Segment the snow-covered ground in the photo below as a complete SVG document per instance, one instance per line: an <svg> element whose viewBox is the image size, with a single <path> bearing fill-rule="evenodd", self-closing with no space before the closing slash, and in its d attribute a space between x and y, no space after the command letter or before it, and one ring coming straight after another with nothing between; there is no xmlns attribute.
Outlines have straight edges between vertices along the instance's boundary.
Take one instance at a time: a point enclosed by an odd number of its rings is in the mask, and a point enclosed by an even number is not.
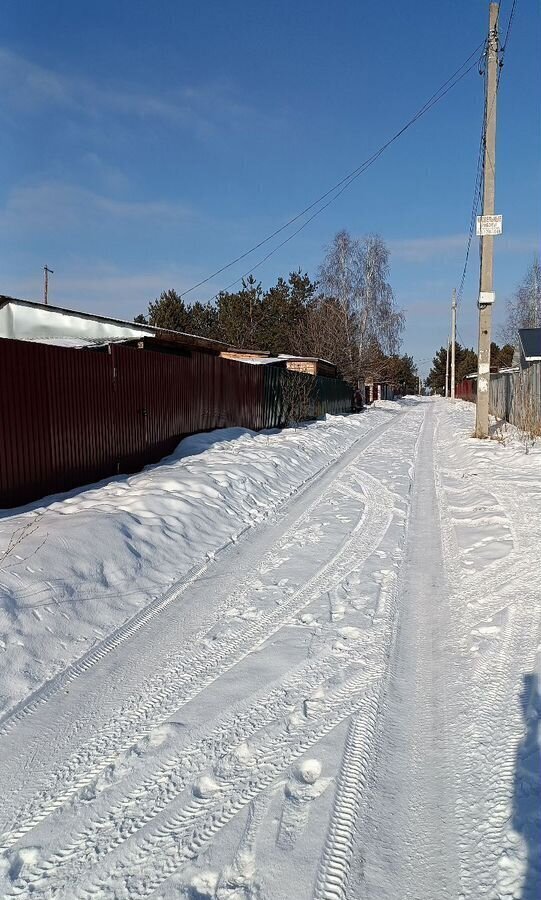
<svg viewBox="0 0 541 900"><path fill-rule="evenodd" d="M0 519L0 554L13 535L22 539L0 563L2 714L0 722L0 894L7 897L104 898L337 898L517 898L539 900L541 820L539 743L541 496L541 449L525 452L519 440L472 441L473 407L462 403L412 399L297 429L266 434L232 431L191 438L163 465Z"/></svg>
<svg viewBox="0 0 541 900"><path fill-rule="evenodd" d="M208 560L250 528L264 522L284 501L378 424L389 421L389 415L371 410L368 416L334 417L293 430L255 433L245 429L224 429L184 439L170 458L131 477L122 476L99 485L31 505L22 515L10 510L0 515L0 648L3 675L0 684L0 720L18 702L55 675L156 598L159 602L167 589L180 588ZM9 542L18 542L6 557Z"/></svg>

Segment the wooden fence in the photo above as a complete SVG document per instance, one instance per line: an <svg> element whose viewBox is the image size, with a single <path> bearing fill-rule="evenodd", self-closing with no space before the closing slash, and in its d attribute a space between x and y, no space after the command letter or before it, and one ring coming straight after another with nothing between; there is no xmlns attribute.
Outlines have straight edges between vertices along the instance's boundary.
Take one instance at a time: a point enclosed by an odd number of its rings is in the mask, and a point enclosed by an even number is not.
<svg viewBox="0 0 541 900"><path fill-rule="evenodd" d="M495 417L509 422L522 429L529 424L541 423L541 363L534 363L525 369L515 372L492 374L490 380L490 411Z"/></svg>

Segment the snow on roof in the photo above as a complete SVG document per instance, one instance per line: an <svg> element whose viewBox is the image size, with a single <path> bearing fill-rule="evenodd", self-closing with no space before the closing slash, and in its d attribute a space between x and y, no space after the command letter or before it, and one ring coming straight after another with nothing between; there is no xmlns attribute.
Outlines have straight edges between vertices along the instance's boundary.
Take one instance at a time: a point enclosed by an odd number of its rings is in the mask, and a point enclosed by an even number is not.
<svg viewBox="0 0 541 900"><path fill-rule="evenodd" d="M94 343L107 343L113 341L170 335L178 338L191 339L212 348L225 347L226 345L207 338L152 326L103 316L96 314L0 295L0 337L13 339L52 343L67 346L58 342L75 340L76 344L69 343L69 346L87 346Z"/></svg>
<svg viewBox="0 0 541 900"><path fill-rule="evenodd" d="M253 365L263 365L288 363L288 361L295 362L301 362L322 363L330 366L334 369L336 368L335 364L323 359L312 357L308 357L284 354L280 354L276 357L263 357L251 358L247 357L239 361L241 361Z"/></svg>
<svg viewBox="0 0 541 900"><path fill-rule="evenodd" d="M318 362L326 364L335 367L335 363L325 359L316 357L303 356L284 354L279 354L279 359L282 360L300 361L313 362Z"/></svg>
<svg viewBox="0 0 541 900"><path fill-rule="evenodd" d="M74 337L32 337L25 339L31 342L72 349L79 349L91 347L107 346L110 343L117 343L123 341L114 341L111 339L102 340L94 339L89 339Z"/></svg>
<svg viewBox="0 0 541 900"><path fill-rule="evenodd" d="M247 357L240 360L239 361L247 363L251 365L264 365L282 363L286 361L284 358L276 357Z"/></svg>

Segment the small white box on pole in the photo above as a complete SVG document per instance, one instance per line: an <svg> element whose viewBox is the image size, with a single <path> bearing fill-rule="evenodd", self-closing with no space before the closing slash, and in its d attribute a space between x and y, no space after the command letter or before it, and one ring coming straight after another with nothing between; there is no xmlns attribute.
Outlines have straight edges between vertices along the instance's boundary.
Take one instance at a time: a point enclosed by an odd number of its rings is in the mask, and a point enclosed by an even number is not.
<svg viewBox="0 0 541 900"><path fill-rule="evenodd" d="M476 232L477 236L486 236L502 234L503 226L503 219L502 215L484 215L480 216L477 216L476 225Z"/></svg>
<svg viewBox="0 0 541 900"><path fill-rule="evenodd" d="M480 305L493 304L495 301L495 292L491 291L480 291L479 296L478 304Z"/></svg>

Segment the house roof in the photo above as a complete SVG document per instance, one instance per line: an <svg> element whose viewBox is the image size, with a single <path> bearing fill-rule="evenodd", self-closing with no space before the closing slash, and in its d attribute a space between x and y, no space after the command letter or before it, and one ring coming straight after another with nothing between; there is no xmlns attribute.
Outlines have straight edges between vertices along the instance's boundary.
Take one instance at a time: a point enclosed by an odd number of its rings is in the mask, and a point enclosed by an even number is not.
<svg viewBox="0 0 541 900"><path fill-rule="evenodd" d="M171 353L183 347L214 353L233 353L243 357L242 361L254 364L285 364L289 361L312 362L337 368L334 364L321 359L283 354L272 358L269 351L241 349L220 341L186 333L105 316L0 294L0 338L16 339L72 348L94 347L122 341L131 342L142 340L145 346L171 347Z"/></svg>
<svg viewBox="0 0 541 900"><path fill-rule="evenodd" d="M32 341L74 347L92 346L122 340L131 340L139 338L154 338L203 350L219 352L227 348L225 343L194 335L85 312L2 295L0 295L0 337Z"/></svg>
<svg viewBox="0 0 541 900"><path fill-rule="evenodd" d="M539 328L523 328L518 330L520 344L524 358L528 362L541 361L541 327Z"/></svg>
<svg viewBox="0 0 541 900"><path fill-rule="evenodd" d="M335 367L336 364L328 360L322 358L303 356L283 354L279 354L279 359L293 361L310 362L323 363Z"/></svg>

